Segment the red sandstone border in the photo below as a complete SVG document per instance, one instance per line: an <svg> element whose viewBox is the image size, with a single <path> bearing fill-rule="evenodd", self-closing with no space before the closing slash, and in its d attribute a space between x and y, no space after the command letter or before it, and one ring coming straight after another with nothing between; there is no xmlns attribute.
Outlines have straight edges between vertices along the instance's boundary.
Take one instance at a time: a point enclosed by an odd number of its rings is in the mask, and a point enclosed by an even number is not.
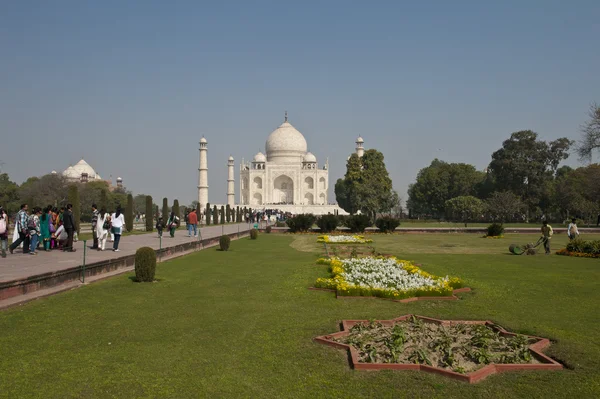
<svg viewBox="0 0 600 399"><path fill-rule="evenodd" d="M538 340L529 346L530 353L541 363L537 364L498 364L492 363L470 373L463 374L437 367L419 364L362 363L358 361L358 351L352 346L333 341L332 339L348 335L351 327L359 323L368 323L370 320L342 320L342 331L336 333L315 337L314 341L340 349L350 350L351 364L354 369L367 370L379 370L383 369L400 370L418 370L437 374L468 383L476 383L493 374L508 371L539 370L559 370L564 369L562 365L541 352L551 343L548 339L535 336L525 335L529 338ZM390 326L399 321L403 321L413 316L427 322L445 325L462 324L480 324L489 326L495 329L503 336L514 336L519 335L510 332L490 321L444 320L417 315L407 314L391 320L375 320L384 325Z"/></svg>
<svg viewBox="0 0 600 399"><path fill-rule="evenodd" d="M466 292L470 292L472 288L464 287L453 290L453 296L428 296L412 297L401 299L386 298L382 297L372 296L346 296L337 294L337 290L324 288L310 287L309 286L309 290L332 292L336 294L336 299L343 299L347 298L352 299L376 299L392 301L392 302L407 303L418 301L429 300L456 300L460 299L454 294Z"/></svg>

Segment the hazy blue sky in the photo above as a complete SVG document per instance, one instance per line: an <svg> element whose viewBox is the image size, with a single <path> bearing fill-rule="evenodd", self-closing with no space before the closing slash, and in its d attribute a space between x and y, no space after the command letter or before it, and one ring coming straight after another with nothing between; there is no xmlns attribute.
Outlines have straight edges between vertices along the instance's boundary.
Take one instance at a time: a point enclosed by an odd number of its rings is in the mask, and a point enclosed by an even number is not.
<svg viewBox="0 0 600 399"><path fill-rule="evenodd" d="M104 177L120 175L132 192L152 194L155 199L177 197L185 204L197 198L198 141L204 134L209 144L209 196L211 202L225 202L227 156L249 159L264 146L267 135L283 121L284 110L288 110L291 123L303 133L320 163L330 158L330 198L334 198L333 183L345 172L345 161L360 133L368 148L381 149L395 186L406 201L406 190L420 168L427 166L434 157L448 161L472 163L482 170L489 164L490 156L513 131L529 129L539 132L544 140L565 136L577 139L591 101L600 101L600 1L392 1L388 2L316 1L211 1L4 1L0 13L0 158L3 170L19 183L30 176L63 169L83 157Z"/></svg>

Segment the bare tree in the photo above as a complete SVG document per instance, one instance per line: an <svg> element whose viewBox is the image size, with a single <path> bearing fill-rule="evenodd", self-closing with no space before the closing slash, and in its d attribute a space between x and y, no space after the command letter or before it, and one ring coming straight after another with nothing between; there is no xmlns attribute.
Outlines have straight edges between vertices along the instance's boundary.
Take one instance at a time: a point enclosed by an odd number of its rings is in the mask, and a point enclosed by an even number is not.
<svg viewBox="0 0 600 399"><path fill-rule="evenodd" d="M588 113L590 119L581 126L582 138L578 143L577 150L580 160L584 161L591 162L593 151L600 148L600 106L594 102L590 107L589 114Z"/></svg>

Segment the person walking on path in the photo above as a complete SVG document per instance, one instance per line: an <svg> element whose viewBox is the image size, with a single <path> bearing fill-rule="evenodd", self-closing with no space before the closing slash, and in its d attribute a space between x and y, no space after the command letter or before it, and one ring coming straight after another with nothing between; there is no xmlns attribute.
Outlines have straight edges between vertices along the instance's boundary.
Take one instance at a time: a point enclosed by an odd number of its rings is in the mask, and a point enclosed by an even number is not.
<svg viewBox="0 0 600 399"><path fill-rule="evenodd" d="M13 253L14 249L23 243L23 253L25 254L29 253L30 249L30 243L29 232L27 228L28 215L27 214L28 204L21 204L21 210L18 212L15 226L15 230L17 231L19 236L17 240L13 242L9 248L11 254Z"/></svg>
<svg viewBox="0 0 600 399"><path fill-rule="evenodd" d="M113 215L112 213L111 219L112 227L111 231L114 235L113 249L114 253L119 251L119 244L124 224L125 224L124 217L125 216L121 213L121 209L119 205Z"/></svg>
<svg viewBox="0 0 600 399"><path fill-rule="evenodd" d="M162 216L159 216L157 221L156 228L158 232L158 236L161 237L162 237L164 225L164 222Z"/></svg>
<svg viewBox="0 0 600 399"><path fill-rule="evenodd" d="M167 226L170 232L171 239L172 238L174 238L178 223L179 219L172 211L167 222Z"/></svg>
<svg viewBox="0 0 600 399"><path fill-rule="evenodd" d="M104 251L109 232L111 228L111 217L103 207L98 214L96 226L94 230L98 242L96 250L100 251Z"/></svg>
<svg viewBox="0 0 600 399"><path fill-rule="evenodd" d="M6 259L6 253L8 246L8 233L9 221L7 213L4 210L2 206L0 206L0 237L1 257Z"/></svg>
<svg viewBox="0 0 600 399"><path fill-rule="evenodd" d="M77 250L73 248L73 242L74 232L76 228L75 224L74 217L72 210L72 204L68 204L63 214L63 225L68 237L65 247L64 246L63 251L74 252Z"/></svg>
<svg viewBox="0 0 600 399"><path fill-rule="evenodd" d="M551 226L546 222L548 221L544 221L541 230L543 237L543 242L545 250L546 255L550 255L551 252L550 247L550 241L553 234L553 230Z"/></svg>
<svg viewBox="0 0 600 399"><path fill-rule="evenodd" d="M192 231L194 237L197 237L198 233L197 231L198 217L195 209L189 213L188 218L188 237L192 237Z"/></svg>
<svg viewBox="0 0 600 399"><path fill-rule="evenodd" d="M35 207L32 213L29 217L28 224L29 233L30 237L30 244L29 255L37 255L36 250L39 242L39 238L41 233L40 221L40 217L42 213L41 208Z"/></svg>
<svg viewBox="0 0 600 399"><path fill-rule="evenodd" d="M92 207L92 217L91 221L93 238L93 244L91 248L92 249L98 249L98 237L97 230L98 220L98 216L99 212L98 212L96 204L92 204L91 209Z"/></svg>
<svg viewBox="0 0 600 399"><path fill-rule="evenodd" d="M50 223L51 223L49 214L51 207L46 207L41 214L40 219L40 238L43 245L45 251L50 251L50 236L51 238L50 229Z"/></svg>
<svg viewBox="0 0 600 399"><path fill-rule="evenodd" d="M576 223L576 219L574 217L571 222L568 226L568 228L567 233L570 240L574 240L574 239L578 238L579 234L578 228Z"/></svg>

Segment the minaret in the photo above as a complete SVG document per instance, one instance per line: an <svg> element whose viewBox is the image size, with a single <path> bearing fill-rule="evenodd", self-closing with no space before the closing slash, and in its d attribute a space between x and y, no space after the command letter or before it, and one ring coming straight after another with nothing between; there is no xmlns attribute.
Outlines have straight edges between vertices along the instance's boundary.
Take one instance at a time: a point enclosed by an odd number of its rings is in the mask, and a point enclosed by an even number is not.
<svg viewBox="0 0 600 399"><path fill-rule="evenodd" d="M235 203L235 199L234 176L234 158L230 155L228 162L228 169L227 192L227 203L230 207L234 207Z"/></svg>
<svg viewBox="0 0 600 399"><path fill-rule="evenodd" d="M356 154L359 156L357 157L362 157L364 154L364 141L361 136L359 136L356 141Z"/></svg>
<svg viewBox="0 0 600 399"><path fill-rule="evenodd" d="M202 137L199 144L200 144L199 167L198 200L201 209L205 208L208 201L208 178L207 155L207 140L203 137Z"/></svg>

